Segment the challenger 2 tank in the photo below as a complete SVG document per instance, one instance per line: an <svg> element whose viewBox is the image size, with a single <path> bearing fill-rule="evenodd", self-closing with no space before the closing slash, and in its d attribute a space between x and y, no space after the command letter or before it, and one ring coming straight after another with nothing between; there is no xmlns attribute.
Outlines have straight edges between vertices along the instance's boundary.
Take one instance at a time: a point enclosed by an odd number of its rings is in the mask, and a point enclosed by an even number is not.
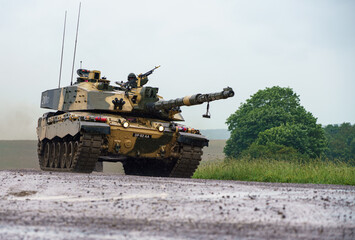
<svg viewBox="0 0 355 240"><path fill-rule="evenodd" d="M207 94L197 94L167 101L158 95L158 88L145 86L148 81L148 77L157 67L146 73L137 76L130 74L127 82L116 82L117 86L110 85L110 81L101 76L100 71L80 69L77 72L79 76L76 82L70 86L43 91L41 99L41 108L51 109L56 111L44 113L38 120L37 134L38 138L38 154L40 169L47 171L64 171L90 173L94 170L102 171L102 162L122 162L125 174L136 175L174 177L191 177L198 166L202 155L202 148L208 145L209 140L201 134L199 130L186 127L179 122L185 121L181 114L180 107L200 104L234 96L233 90L228 87L219 92ZM207 110L205 117L209 117Z"/></svg>

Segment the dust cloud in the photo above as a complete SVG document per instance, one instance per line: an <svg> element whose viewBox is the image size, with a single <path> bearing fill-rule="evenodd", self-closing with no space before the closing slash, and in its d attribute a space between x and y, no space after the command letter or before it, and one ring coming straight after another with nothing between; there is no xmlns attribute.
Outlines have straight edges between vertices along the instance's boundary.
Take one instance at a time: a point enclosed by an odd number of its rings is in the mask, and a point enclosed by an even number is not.
<svg viewBox="0 0 355 240"><path fill-rule="evenodd" d="M36 130L37 122L38 118L42 115L44 111L37 106L33 106L26 104L1 104L0 111L2 116L0 119L0 140L36 140Z"/></svg>

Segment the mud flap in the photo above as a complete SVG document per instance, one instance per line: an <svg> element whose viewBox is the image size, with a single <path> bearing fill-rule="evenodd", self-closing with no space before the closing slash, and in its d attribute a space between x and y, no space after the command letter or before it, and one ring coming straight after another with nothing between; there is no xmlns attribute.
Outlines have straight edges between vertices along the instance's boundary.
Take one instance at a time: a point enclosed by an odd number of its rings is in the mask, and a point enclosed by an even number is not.
<svg viewBox="0 0 355 240"><path fill-rule="evenodd" d="M80 129L84 131L85 132L93 134L103 134L107 135L110 134L110 127L109 125L105 123L89 122L80 122Z"/></svg>
<svg viewBox="0 0 355 240"><path fill-rule="evenodd" d="M202 148L203 147L208 146L209 141L205 136L201 135L179 132L180 135L177 140L180 143L184 143L182 144L197 146Z"/></svg>

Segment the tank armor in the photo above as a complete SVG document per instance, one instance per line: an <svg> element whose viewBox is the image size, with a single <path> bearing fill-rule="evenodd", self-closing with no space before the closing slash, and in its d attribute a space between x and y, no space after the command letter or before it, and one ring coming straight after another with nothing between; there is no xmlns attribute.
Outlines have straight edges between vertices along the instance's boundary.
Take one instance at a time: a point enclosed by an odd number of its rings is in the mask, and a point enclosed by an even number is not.
<svg viewBox="0 0 355 240"><path fill-rule="evenodd" d="M147 72L139 75L131 74L127 83L120 82L117 87L110 85L110 81L101 76L101 71L80 69L77 72L79 76L73 85L44 91L41 98L41 108L56 110L45 113L38 121L37 131L38 141L38 154L40 169L47 171L65 171L89 173L96 169L102 171L102 161L122 162L126 174L171 177L191 177L201 161L202 149L208 145L209 140L196 129L187 127L179 123L183 121L180 107L207 103L207 112L203 117L210 117L208 110L210 102L235 96L231 87L224 88L221 92L194 95L165 101L158 93L159 88L144 86L148 81L148 77L158 66Z"/></svg>

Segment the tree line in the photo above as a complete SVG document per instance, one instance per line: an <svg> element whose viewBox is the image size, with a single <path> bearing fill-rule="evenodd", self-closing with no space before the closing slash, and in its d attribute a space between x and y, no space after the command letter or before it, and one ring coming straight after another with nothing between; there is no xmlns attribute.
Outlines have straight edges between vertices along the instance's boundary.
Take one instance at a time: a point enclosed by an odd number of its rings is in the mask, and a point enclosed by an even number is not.
<svg viewBox="0 0 355 240"><path fill-rule="evenodd" d="M324 129L326 138L328 143L327 148L324 153L327 158L332 159L337 159L342 160L348 162L355 160L355 124L347 123L341 123L343 124L327 125Z"/></svg>
<svg viewBox="0 0 355 240"><path fill-rule="evenodd" d="M227 157L235 159L246 156L254 158L295 159L327 158L331 160L339 160L349 162L354 161L355 157L355 126L348 123L344 123L340 125L330 125L323 127L317 123L317 119L301 105L299 96L290 88L284 88L277 86L260 90L243 103L227 120L228 129L231 133L230 137L227 141L224 151Z"/></svg>

